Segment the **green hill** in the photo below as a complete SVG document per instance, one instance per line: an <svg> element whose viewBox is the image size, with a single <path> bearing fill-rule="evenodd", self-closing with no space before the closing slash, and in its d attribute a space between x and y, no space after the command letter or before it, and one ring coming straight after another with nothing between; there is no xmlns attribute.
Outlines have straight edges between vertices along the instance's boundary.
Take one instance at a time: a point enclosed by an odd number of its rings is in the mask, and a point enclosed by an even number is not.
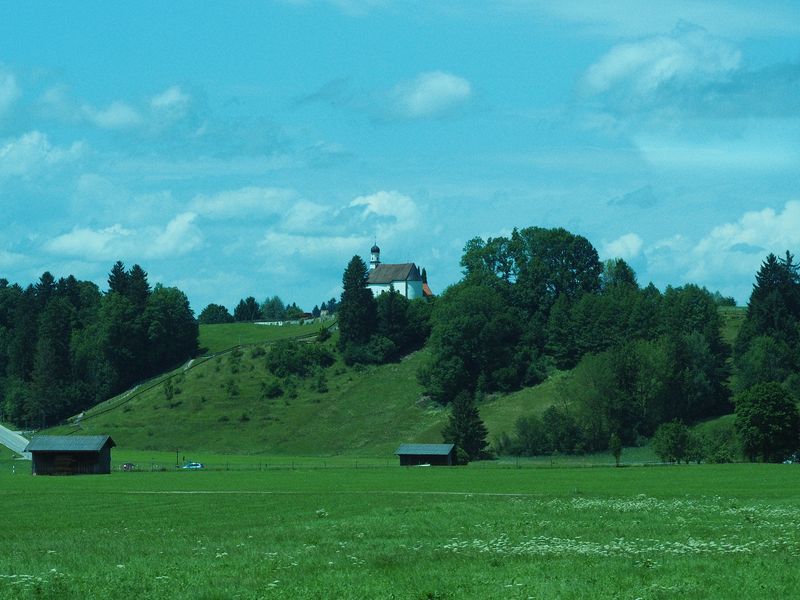
<svg viewBox="0 0 800 600"><path fill-rule="evenodd" d="M448 412L425 398L415 375L427 352L422 350L389 365L350 368L339 360L325 371L324 382L315 377L292 380L280 396L269 398L266 389L278 380L266 369L265 355L270 342L288 338L308 339L319 331L319 324L276 327L240 323L227 325L206 325L200 327L200 345L208 352L220 354L204 357L87 411L77 426L58 427L53 432L110 433L121 447L128 449L173 451L177 447L204 452L250 454L385 456L392 453L400 442L439 442ZM542 412L560 399L562 384L570 379L570 372L559 372L540 385L504 395L489 396L479 407L492 440L503 432L511 433L519 416ZM743 320L744 309L723 309L725 341L733 342Z"/></svg>

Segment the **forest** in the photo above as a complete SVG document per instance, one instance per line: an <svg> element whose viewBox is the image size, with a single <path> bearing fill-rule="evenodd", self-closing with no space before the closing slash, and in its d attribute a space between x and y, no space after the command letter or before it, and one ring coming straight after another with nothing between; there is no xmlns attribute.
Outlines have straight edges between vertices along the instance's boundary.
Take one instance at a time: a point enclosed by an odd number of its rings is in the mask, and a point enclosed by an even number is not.
<svg viewBox="0 0 800 600"><path fill-rule="evenodd" d="M461 260L463 279L445 290L427 310L416 309L416 315L409 321L410 304L398 294L384 294L375 301L366 289L366 266L355 256L343 275L344 292L339 308L340 348L350 362L391 359L400 333L414 327L413 348L427 340L430 358L417 374L429 397L451 407L453 416L444 438L463 446L472 460L490 454L476 407L484 397L538 384L559 371L572 370L561 399L543 413L518 420L515 433L495 441L494 451L509 454L581 453L605 450L617 445L640 445L655 435L673 444L663 455L731 461L737 451L728 438L684 442L688 425L743 409L754 394L758 415L736 420L744 451L751 458L771 459L797 448L796 408L800 351L800 278L792 255L766 257L757 275L743 327L733 348L722 339L719 306L735 306L734 300L693 284L659 290L651 284L641 287L632 268L621 258L602 262L589 240L562 229L528 228L513 231L511 236L468 241ZM783 421L775 426L787 430L777 449L764 450L759 429L748 425L763 419ZM759 399L776 393L780 398L772 414L764 415L768 403Z"/></svg>
<svg viewBox="0 0 800 600"><path fill-rule="evenodd" d="M198 326L185 294L179 289L158 284L151 288L145 271L137 264L127 270L119 260L109 272L107 292L102 292L96 284L70 276L56 280L51 273L45 272L36 283L23 288L0 278L0 409L2 419L33 428L50 426L193 356L197 352Z"/></svg>

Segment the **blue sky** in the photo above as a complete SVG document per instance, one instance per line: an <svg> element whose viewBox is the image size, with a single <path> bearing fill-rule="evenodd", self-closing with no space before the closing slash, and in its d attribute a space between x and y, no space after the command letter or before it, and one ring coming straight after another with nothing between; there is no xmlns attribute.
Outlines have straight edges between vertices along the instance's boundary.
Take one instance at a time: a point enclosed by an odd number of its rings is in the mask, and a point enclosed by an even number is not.
<svg viewBox="0 0 800 600"><path fill-rule="evenodd" d="M0 277L27 285L45 271L92 280L104 288L113 261L142 264L154 281L183 288L196 311L212 301L232 308L241 297L278 295L307 309L340 293L341 273L353 253L365 256L376 238L385 262L413 262L426 267L435 293L459 279L462 247L470 237L508 235L515 226L563 227L589 238L603 258L623 257L634 266L641 282L660 286L696 283L746 302L758 266L768 252L800 251L800 2L715 2L561 1L433 2L364 0L269 2L142 2L135 4L99 2L5 3L0 9Z"/></svg>

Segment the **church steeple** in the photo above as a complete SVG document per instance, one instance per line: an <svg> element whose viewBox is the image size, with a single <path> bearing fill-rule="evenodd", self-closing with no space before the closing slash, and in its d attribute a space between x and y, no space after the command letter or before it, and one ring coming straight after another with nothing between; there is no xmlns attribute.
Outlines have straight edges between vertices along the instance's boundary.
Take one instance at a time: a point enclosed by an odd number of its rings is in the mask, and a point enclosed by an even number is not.
<svg viewBox="0 0 800 600"><path fill-rule="evenodd" d="M370 251L370 268L371 270L377 267L380 263L380 248L375 243Z"/></svg>

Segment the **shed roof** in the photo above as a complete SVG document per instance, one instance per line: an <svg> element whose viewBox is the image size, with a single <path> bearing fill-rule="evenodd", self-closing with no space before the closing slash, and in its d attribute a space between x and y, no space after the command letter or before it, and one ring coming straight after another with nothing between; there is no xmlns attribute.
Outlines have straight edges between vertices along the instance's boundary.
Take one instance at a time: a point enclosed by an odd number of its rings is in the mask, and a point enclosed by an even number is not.
<svg viewBox="0 0 800 600"><path fill-rule="evenodd" d="M421 281L421 275L417 266L413 263L391 264L378 264L378 265L368 273L368 284L386 284L397 281Z"/></svg>
<svg viewBox="0 0 800 600"><path fill-rule="evenodd" d="M395 454L400 455L448 455L453 449L455 444L401 444Z"/></svg>
<svg viewBox="0 0 800 600"><path fill-rule="evenodd" d="M25 451L30 452L45 452L62 451L85 452L99 452L108 444L112 447L117 446L109 435L77 436L52 436L40 435L34 437L28 444Z"/></svg>

